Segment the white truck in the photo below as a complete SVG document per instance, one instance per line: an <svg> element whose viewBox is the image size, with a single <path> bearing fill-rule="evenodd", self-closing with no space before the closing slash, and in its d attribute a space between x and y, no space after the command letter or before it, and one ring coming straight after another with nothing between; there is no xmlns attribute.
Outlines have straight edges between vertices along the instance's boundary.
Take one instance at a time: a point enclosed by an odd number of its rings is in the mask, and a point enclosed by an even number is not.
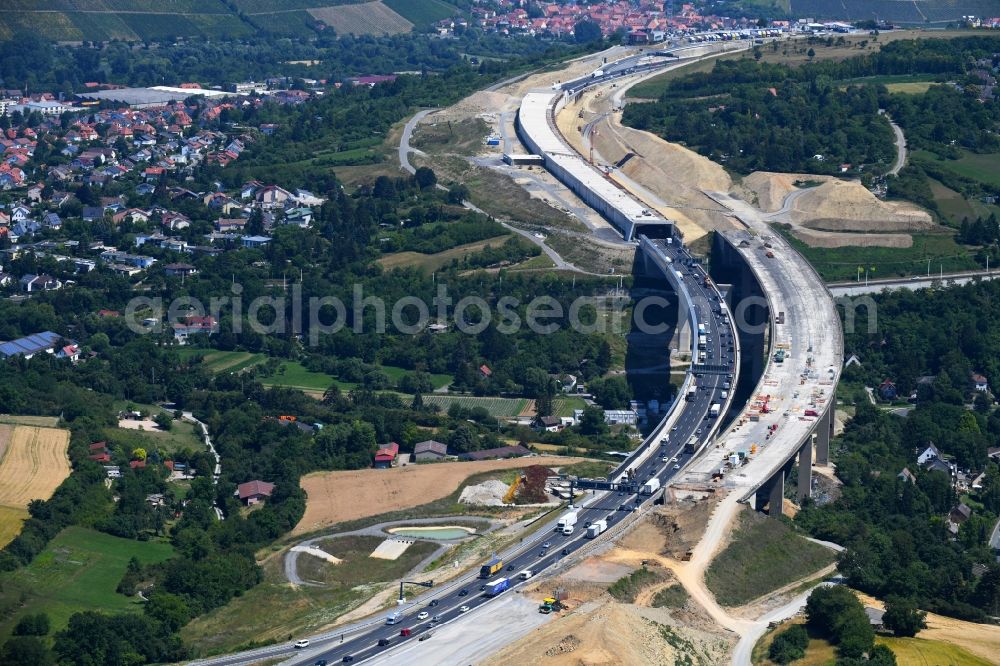
<svg viewBox="0 0 1000 666"><path fill-rule="evenodd" d="M558 520L556 529L565 533L566 527L572 528L576 523L578 519L578 510L571 510L561 516Z"/></svg>
<svg viewBox="0 0 1000 666"><path fill-rule="evenodd" d="M527 580L533 576L533 570L527 569L519 572L518 577L520 580Z"/></svg>
<svg viewBox="0 0 1000 666"><path fill-rule="evenodd" d="M718 417L720 413L720 407L719 403L714 403L710 406L709 415L712 417Z"/></svg>
<svg viewBox="0 0 1000 666"><path fill-rule="evenodd" d="M641 489L641 493L647 495L651 495L657 491L660 487L660 479L653 477L655 478L650 479L643 485Z"/></svg>
<svg viewBox="0 0 1000 666"><path fill-rule="evenodd" d="M607 522L603 519L595 522L590 525L587 529L586 536L589 538L594 538L606 531L607 527Z"/></svg>

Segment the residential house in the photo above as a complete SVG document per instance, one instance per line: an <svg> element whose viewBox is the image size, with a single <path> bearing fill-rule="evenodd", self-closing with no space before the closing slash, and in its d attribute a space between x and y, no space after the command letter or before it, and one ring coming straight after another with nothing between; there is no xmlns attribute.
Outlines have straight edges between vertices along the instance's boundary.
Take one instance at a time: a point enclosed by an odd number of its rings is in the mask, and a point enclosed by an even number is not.
<svg viewBox="0 0 1000 666"><path fill-rule="evenodd" d="M878 392L881 398L884 400L890 401L896 399L897 395L897 390L895 385L890 379L886 379L878 386Z"/></svg>
<svg viewBox="0 0 1000 666"><path fill-rule="evenodd" d="M63 285L61 281L51 276L45 275L25 274L20 281L21 290L28 293L32 293L42 291L51 291L60 289Z"/></svg>
<svg viewBox="0 0 1000 666"><path fill-rule="evenodd" d="M399 452L399 445L392 441L391 443L379 449L376 453L374 459L374 467L377 469L384 469L392 467L395 463Z"/></svg>
<svg viewBox="0 0 1000 666"><path fill-rule="evenodd" d="M57 212L48 212L43 215L42 219L42 223L44 226L54 230L59 230L62 226L62 221Z"/></svg>
<svg viewBox="0 0 1000 666"><path fill-rule="evenodd" d="M908 468L904 467L902 471L896 476L901 480L907 481L911 483L915 483L916 479L912 472Z"/></svg>
<svg viewBox="0 0 1000 666"><path fill-rule="evenodd" d="M988 392L989 388L987 379L984 375L977 373L972 373L971 378L974 389L978 392Z"/></svg>
<svg viewBox="0 0 1000 666"><path fill-rule="evenodd" d="M919 465L925 465L930 460L935 459L939 459L942 457L940 452L933 443L929 443L927 447L917 456L917 461Z"/></svg>
<svg viewBox="0 0 1000 666"><path fill-rule="evenodd" d="M247 218L220 218L215 223L215 229L221 233L242 232L247 223Z"/></svg>
<svg viewBox="0 0 1000 666"><path fill-rule="evenodd" d="M104 217L104 209L101 207L85 206L82 211L82 220L89 222L100 220Z"/></svg>
<svg viewBox="0 0 1000 666"><path fill-rule="evenodd" d="M295 197L285 189L275 185L270 185L262 188L257 192L256 197L257 202L264 208L272 208L286 205L284 204Z"/></svg>
<svg viewBox="0 0 1000 666"><path fill-rule="evenodd" d="M161 222L164 227L171 231L182 230L189 227L191 223L190 219L186 216L184 214L170 211L164 211L161 216Z"/></svg>
<svg viewBox="0 0 1000 666"><path fill-rule="evenodd" d="M972 511L970 507L963 502L961 502L949 512L947 519L949 530L954 534L958 532L959 526L965 522L971 517Z"/></svg>
<svg viewBox="0 0 1000 666"><path fill-rule="evenodd" d="M441 460L447 456L447 445L443 443L432 440L420 442L414 446L414 459L418 462Z"/></svg>
<svg viewBox="0 0 1000 666"><path fill-rule="evenodd" d="M173 331L175 339L181 344L185 344L189 336L197 334L211 335L218 332L218 322L211 316L188 315L179 322L173 323Z"/></svg>
<svg viewBox="0 0 1000 666"><path fill-rule="evenodd" d="M172 263L164 266L164 271L167 276L186 278L196 273L197 271L195 267L189 264L183 263Z"/></svg>
<svg viewBox="0 0 1000 666"><path fill-rule="evenodd" d="M74 344L71 340L67 340L57 333L50 331L43 331L28 336L0 344L0 357L8 358L12 356L22 356L29 359L38 353L56 354L57 350L62 350L67 343Z"/></svg>
<svg viewBox="0 0 1000 666"><path fill-rule="evenodd" d="M541 416L536 418L533 425L536 430L550 432L555 432L560 430L563 428L561 419L556 416Z"/></svg>
<svg viewBox="0 0 1000 666"><path fill-rule="evenodd" d="M242 247L252 249L261 248L270 243L271 238L265 236L256 235L252 236L244 236L240 237L240 242Z"/></svg>
<svg viewBox="0 0 1000 666"><path fill-rule="evenodd" d="M487 365L484 364L479 367L479 372L482 377L487 379L492 376L493 372Z"/></svg>
<svg viewBox="0 0 1000 666"><path fill-rule="evenodd" d="M239 484L236 493L240 500L248 506L258 504L271 496L275 487L273 483L257 480L254 480Z"/></svg>

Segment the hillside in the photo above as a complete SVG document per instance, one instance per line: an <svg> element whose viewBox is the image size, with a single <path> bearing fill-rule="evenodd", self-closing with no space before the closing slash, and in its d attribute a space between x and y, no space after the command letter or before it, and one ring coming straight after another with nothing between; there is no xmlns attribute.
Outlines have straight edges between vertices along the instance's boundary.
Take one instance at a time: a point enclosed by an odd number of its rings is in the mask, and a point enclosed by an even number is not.
<svg viewBox="0 0 1000 666"><path fill-rule="evenodd" d="M900 24L944 24L960 20L964 16L992 17L998 13L998 3L994 0L790 0L791 14L797 17L812 17L816 19L867 20L876 19Z"/></svg>
<svg viewBox="0 0 1000 666"><path fill-rule="evenodd" d="M55 41L159 40L180 37L245 37L264 32L282 34L307 34L332 29L339 34L395 34L421 28L457 12L455 7L442 0L378 0L366 2L362 0L166 0L89 0L82 2L71 0L8 0L0 12L0 40L11 39L21 33L32 33Z"/></svg>

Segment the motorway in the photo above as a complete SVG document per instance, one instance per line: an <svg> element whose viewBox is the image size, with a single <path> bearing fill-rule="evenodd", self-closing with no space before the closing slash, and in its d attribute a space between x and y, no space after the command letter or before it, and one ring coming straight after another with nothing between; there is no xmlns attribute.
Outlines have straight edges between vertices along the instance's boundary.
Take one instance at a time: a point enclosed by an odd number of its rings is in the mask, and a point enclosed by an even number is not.
<svg viewBox="0 0 1000 666"><path fill-rule="evenodd" d="M634 479L641 483L657 477L663 486L691 460L693 454L684 452L685 444L694 436L698 441L695 450L713 433L715 420L708 416L711 404L726 402L721 396L725 384L732 381L735 364L732 329L720 303L720 295L712 284L705 285L706 272L682 246L664 241L655 241L657 248L671 259L676 270L681 271L700 324L706 324L706 365L724 369L701 371L695 366L697 388L692 401L679 396L678 416L664 420L635 452L608 479L617 479L628 470L634 470ZM312 664L319 660L334 662L367 660L403 644L433 635L436 626L453 620L491 600L480 590L486 580L478 578L476 571L450 582L440 591L425 594L419 603L403 610L403 619L395 625L380 623L370 625L351 637L327 636L321 641L315 641L287 664ZM610 530L631 511L652 504L653 498L630 489L593 491L579 507L579 523L571 536L555 531L555 518L529 539L504 555L504 568L488 580L509 577L512 590L527 583L513 578L522 570L529 569L536 574L561 562L589 543L584 525L607 518ZM419 620L417 614L427 612L430 618ZM410 629L409 637L401 637L401 629ZM436 616L441 622L431 622Z"/></svg>

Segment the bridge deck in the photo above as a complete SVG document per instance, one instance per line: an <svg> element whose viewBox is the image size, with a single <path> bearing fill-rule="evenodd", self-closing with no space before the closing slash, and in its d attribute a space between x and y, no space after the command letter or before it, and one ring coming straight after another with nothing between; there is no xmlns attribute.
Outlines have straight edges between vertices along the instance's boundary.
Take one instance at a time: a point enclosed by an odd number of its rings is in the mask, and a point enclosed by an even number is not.
<svg viewBox="0 0 1000 666"><path fill-rule="evenodd" d="M843 360L842 334L839 317L828 291L808 262L776 233L772 232L748 204L724 195L712 194L713 198L734 212L735 216L746 225L747 231L726 232L726 238L742 255L767 295L771 314L771 350L785 350L785 360L780 364L769 358L755 394L729 428L718 435L715 448L710 449L688 469L684 481L703 481L725 464L728 454L757 447L757 452L745 466L726 473L725 485L741 492L744 497L751 495L792 457L811 434L819 418L805 415L806 410L813 410L821 417L832 405ZM784 324L773 323L778 312L785 312ZM765 413L761 407L766 400L769 410ZM772 248L762 247L765 240ZM775 257L766 257L769 250Z"/></svg>

